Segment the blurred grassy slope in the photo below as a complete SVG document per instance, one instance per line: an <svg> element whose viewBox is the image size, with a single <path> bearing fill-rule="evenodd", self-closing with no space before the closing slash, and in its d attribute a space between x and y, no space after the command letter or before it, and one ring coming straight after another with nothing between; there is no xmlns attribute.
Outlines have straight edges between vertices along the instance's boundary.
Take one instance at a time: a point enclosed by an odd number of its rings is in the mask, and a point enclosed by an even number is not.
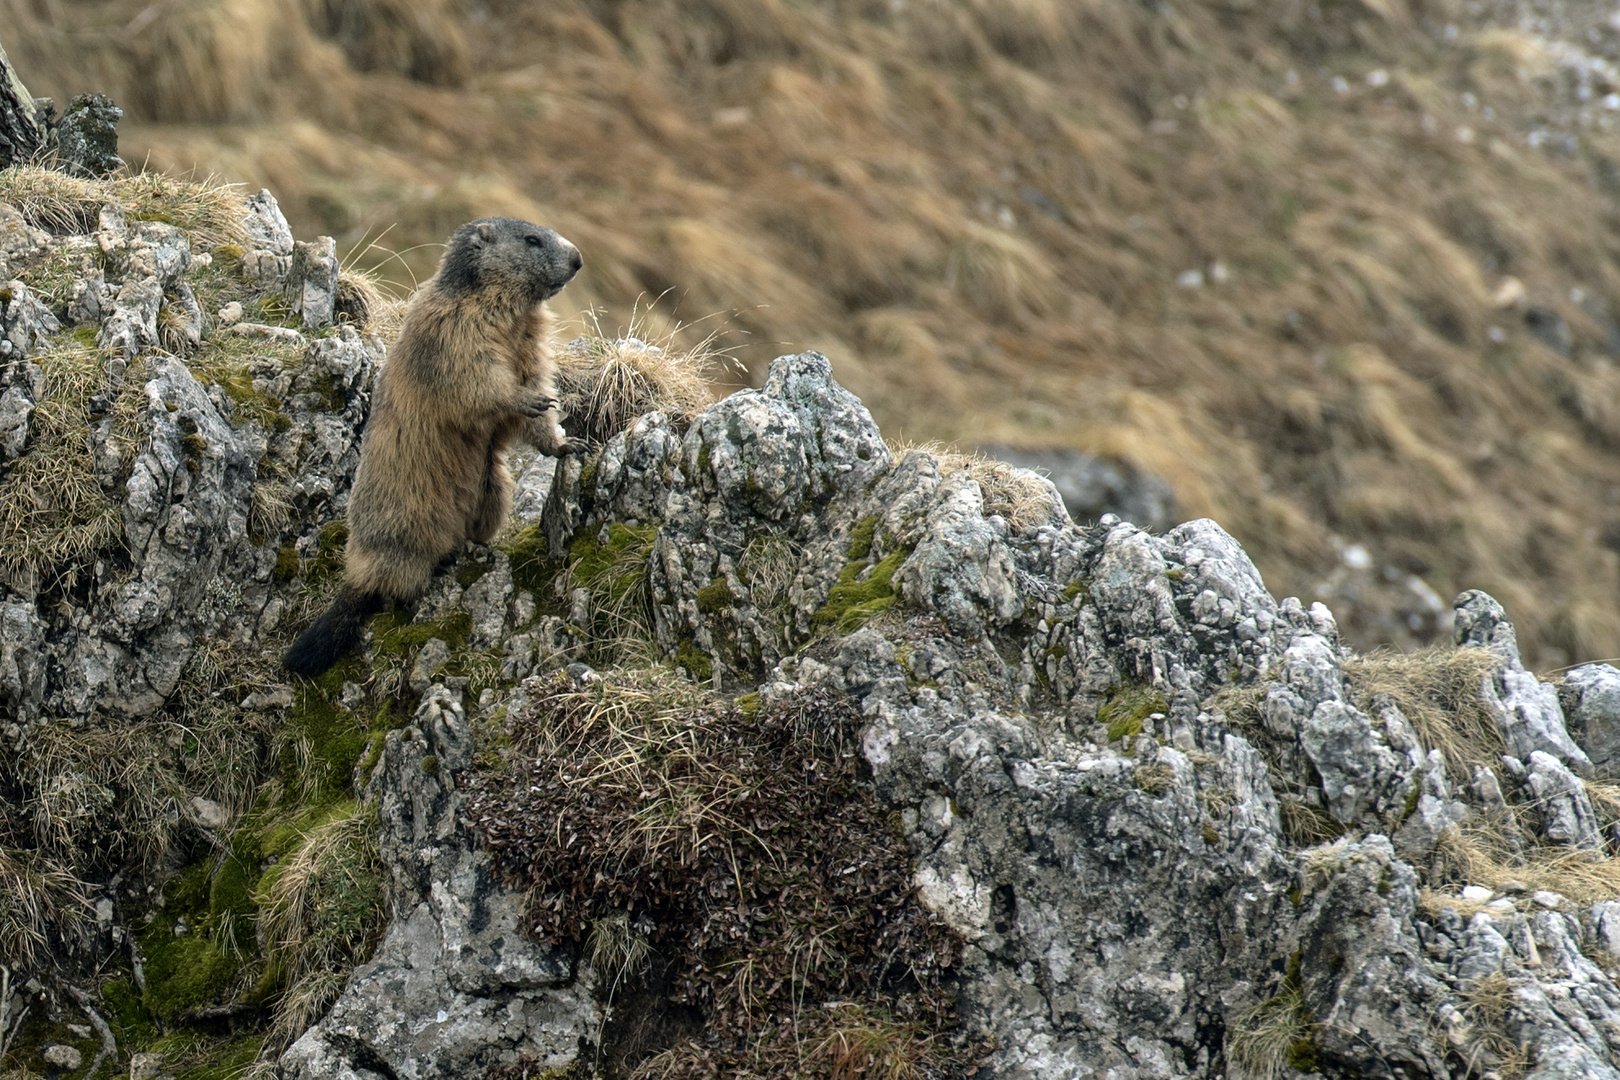
<svg viewBox="0 0 1620 1080"><path fill-rule="evenodd" d="M125 156L161 169L210 171L275 190L300 235L329 231L351 245L388 227L394 277L426 276L448 231L477 214L506 213L552 223L582 248L588 265L560 308L605 307L604 328L624 323L637 299L663 295L653 329L670 313L721 333L754 375L786 346L823 349L893 437L1067 445L1124 458L1171 480L1186 514L1213 516L1243 541L1278 594L1324 595L1358 644L1423 640L1439 626L1422 597L1483 586L1512 611L1535 664L1620 655L1620 383L1609 307L1620 302L1615 203L1620 137L1596 124L1535 148L1525 135L1570 89L1545 42L1472 23L1447 0L1165 0L570 0L465 4L441 0L0 0L7 50L36 93L106 90L126 107ZM1339 558L1354 543L1371 554L1364 571Z"/></svg>

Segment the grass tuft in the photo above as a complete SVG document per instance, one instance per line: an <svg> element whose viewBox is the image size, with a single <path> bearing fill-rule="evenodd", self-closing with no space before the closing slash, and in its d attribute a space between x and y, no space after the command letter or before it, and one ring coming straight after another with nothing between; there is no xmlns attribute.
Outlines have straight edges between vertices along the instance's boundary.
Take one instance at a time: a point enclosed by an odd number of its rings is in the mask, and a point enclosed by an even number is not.
<svg viewBox="0 0 1620 1080"><path fill-rule="evenodd" d="M34 358L44 376L44 391L30 419L29 440L22 453L0 477L0 581L28 594L59 581L70 588L97 554L120 546L123 540L123 515L104 492L91 464L92 398L109 386L103 366L109 355L63 336ZM137 412L144 398L139 365L132 365L113 404L111 433L114 444L126 457L134 451Z"/></svg>
<svg viewBox="0 0 1620 1080"><path fill-rule="evenodd" d="M1372 716L1377 716L1376 698L1387 696L1410 722L1423 747L1442 751L1452 783L1469 784L1476 767L1497 768L1507 747L1500 730L1481 698L1482 681L1500 665L1500 658L1486 649L1437 646L1409 653L1379 652L1353 657L1342 664L1357 705Z"/></svg>
<svg viewBox="0 0 1620 1080"><path fill-rule="evenodd" d="M586 316L595 335L579 339L556 354L558 396L569 433L598 446L639 417L653 411L664 411L676 424L684 424L715 399L708 386L718 373L724 358L713 349L712 337L688 348L677 345L675 329L648 343L637 336L642 330L634 316L624 334L616 338L604 337L596 313Z"/></svg>

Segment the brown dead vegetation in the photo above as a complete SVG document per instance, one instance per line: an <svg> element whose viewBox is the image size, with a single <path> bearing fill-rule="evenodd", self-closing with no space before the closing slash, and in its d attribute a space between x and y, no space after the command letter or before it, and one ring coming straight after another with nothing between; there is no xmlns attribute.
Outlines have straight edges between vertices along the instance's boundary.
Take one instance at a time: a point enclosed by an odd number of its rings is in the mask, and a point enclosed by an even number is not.
<svg viewBox="0 0 1620 1080"><path fill-rule="evenodd" d="M506 881L529 891L531 932L542 941L572 943L593 957L610 1015L600 1061L608 1076L663 1077L742 1075L941 1077L971 1074L975 1048L954 1036L950 972L960 951L960 939L915 899L908 852L862 779L858 714L849 704L817 692L789 702L726 701L658 670L639 675L620 671L605 682L579 688L562 675L532 687L532 702L514 706L507 723L511 746L501 767L462 779L468 820L483 834Z"/></svg>
<svg viewBox="0 0 1620 1080"><path fill-rule="evenodd" d="M606 0L482 4L479 20L454 1L196 0L186 3L0 0L8 53L40 93L108 90L128 108L127 156L161 169L211 171L275 189L301 235L327 231L354 245L392 224L386 272L404 282L426 276L449 229L481 213L547 220L586 252L584 273L559 299L565 314L600 308L621 320L643 295L669 295L670 320L730 311L719 338L758 380L765 360L791 346L824 350L894 436L1069 446L1118 457L1170 479L1187 514L1214 516L1242 540L1277 591L1310 597L1338 558L1330 536L1369 547L1380 571L1418 575L1444 597L1482 586L1513 611L1532 664L1620 654L1620 520L1611 509L1620 480L1620 378L1609 351L1620 274L1603 238L1618 224L1609 193L1620 132L1593 126L1567 155L1527 146L1523 132L1553 83L1547 51L1518 31L1477 32L1459 0L1308 6L1036 0L915 0L911 3ZM1359 645L1415 639L1368 600L1337 599L1340 624ZM1464 28L1454 45L1437 32L1449 22Z"/></svg>

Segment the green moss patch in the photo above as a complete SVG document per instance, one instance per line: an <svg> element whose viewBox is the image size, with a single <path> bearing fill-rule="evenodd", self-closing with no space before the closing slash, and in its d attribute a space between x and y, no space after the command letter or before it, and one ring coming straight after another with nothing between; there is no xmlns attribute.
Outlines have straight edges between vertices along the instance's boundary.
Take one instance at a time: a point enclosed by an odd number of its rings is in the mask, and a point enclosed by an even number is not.
<svg viewBox="0 0 1620 1080"><path fill-rule="evenodd" d="M713 676L712 662L709 656L697 648L694 639L684 636L678 640L676 652L676 663L686 669L695 680L706 681Z"/></svg>
<svg viewBox="0 0 1620 1080"><path fill-rule="evenodd" d="M1109 742L1140 735L1144 728L1144 722L1151 714L1167 712L1167 704L1162 694L1150 687L1137 685L1128 685L1111 688L1106 702L1098 709L1097 722L1107 725Z"/></svg>
<svg viewBox="0 0 1620 1080"><path fill-rule="evenodd" d="M864 564L853 562L844 567L838 580L829 591L827 602L811 616L812 626L818 629L834 628L840 633L849 633L858 628L873 617L894 606L896 595L892 582L892 578L914 549L908 546L896 550L874 565L865 580L859 580L858 575L866 568Z"/></svg>
<svg viewBox="0 0 1620 1080"><path fill-rule="evenodd" d="M277 580L285 582L297 577L300 571L300 561L294 544L289 541L282 544L278 551L274 572Z"/></svg>
<svg viewBox="0 0 1620 1080"><path fill-rule="evenodd" d="M876 529L881 520L877 515L871 515L860 520L851 531L848 558L852 561L865 560L869 555L873 542Z"/></svg>
<svg viewBox="0 0 1620 1080"><path fill-rule="evenodd" d="M696 594L697 605L700 612L707 614L717 614L728 610L732 607L733 599L729 586L723 577L717 577L707 586L698 590Z"/></svg>
<svg viewBox="0 0 1620 1080"><path fill-rule="evenodd" d="M543 528L538 522L520 529L500 546L508 558L515 588L530 591L537 599L549 596L553 582L561 567L550 556L548 543Z"/></svg>

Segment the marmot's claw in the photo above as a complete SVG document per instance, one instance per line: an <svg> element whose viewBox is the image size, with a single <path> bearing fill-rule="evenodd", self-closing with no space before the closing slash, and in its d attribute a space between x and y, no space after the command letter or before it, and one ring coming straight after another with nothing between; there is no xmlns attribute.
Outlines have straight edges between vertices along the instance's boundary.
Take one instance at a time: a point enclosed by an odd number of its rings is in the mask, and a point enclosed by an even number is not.
<svg viewBox="0 0 1620 1080"><path fill-rule="evenodd" d="M538 418L556 406L556 398L540 395L522 398L518 403L518 410L524 415L531 418Z"/></svg>
<svg viewBox="0 0 1620 1080"><path fill-rule="evenodd" d="M570 438L563 438L558 444L553 456L560 457L583 454L586 448L581 440Z"/></svg>

